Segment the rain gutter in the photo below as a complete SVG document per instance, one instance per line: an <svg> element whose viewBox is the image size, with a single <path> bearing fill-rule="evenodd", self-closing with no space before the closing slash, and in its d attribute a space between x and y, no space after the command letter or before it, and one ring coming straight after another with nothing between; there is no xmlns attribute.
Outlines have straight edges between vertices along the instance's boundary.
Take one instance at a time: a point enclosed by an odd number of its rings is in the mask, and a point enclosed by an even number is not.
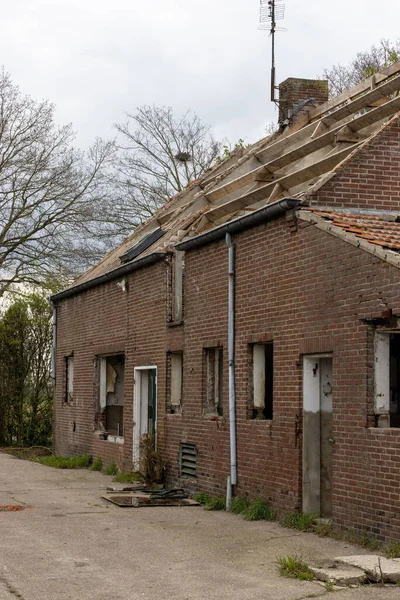
<svg viewBox="0 0 400 600"><path fill-rule="evenodd" d="M283 215L288 211L298 207L301 201L296 198L285 198L256 210L249 214L235 219L204 233L176 244L175 248L180 251L185 251L194 249L224 238L228 232L231 234L240 232Z"/></svg>

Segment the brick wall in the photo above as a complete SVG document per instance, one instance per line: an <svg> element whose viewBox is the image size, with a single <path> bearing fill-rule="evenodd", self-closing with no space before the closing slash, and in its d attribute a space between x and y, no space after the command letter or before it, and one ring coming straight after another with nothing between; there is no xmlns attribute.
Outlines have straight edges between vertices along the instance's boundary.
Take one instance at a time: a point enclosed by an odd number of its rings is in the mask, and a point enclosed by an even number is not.
<svg viewBox="0 0 400 600"><path fill-rule="evenodd" d="M238 460L238 492L253 495L260 493L281 510L301 509L302 409L302 353L333 352L334 418L334 521L340 527L366 527L380 536L400 536L400 521L397 491L400 485L400 430L368 428L373 404L372 326L366 320L379 316L384 308L392 308L395 314L400 314L399 270L303 222L295 233L283 218L235 236L237 272L236 289L236 357ZM186 254L185 295L183 407L182 415L168 415L165 453L169 460L169 480L178 483L179 441L197 444L197 478L183 482L193 489L203 489L215 494L224 492L229 468L227 325L227 249L222 241ZM249 344L259 340L274 341L274 417L272 421L257 421L249 418L248 408L251 373L249 367ZM203 348L218 343L224 347L224 416L216 419L205 418L202 413L204 395Z"/></svg>
<svg viewBox="0 0 400 600"><path fill-rule="evenodd" d="M59 303L57 309L57 343L56 362L57 374L54 410L54 436L56 453L66 455L90 452L94 458L101 457L105 463L114 462L128 469L132 465L133 397L133 379L135 366L157 365L159 382L165 381L166 263L159 264L135 272L126 277L126 291L121 290L117 280L69 298ZM125 353L124 429L124 445L99 439L94 433L94 415L98 392L95 379L95 356L114 353ZM64 357L74 353L74 398L70 406L64 403L65 382ZM158 385L158 424L160 441L164 438L165 386Z"/></svg>
<svg viewBox="0 0 400 600"><path fill-rule="evenodd" d="M326 206L394 210L400 210L400 119L396 116L387 124L379 135L371 140L355 158L348 158L344 163L344 167L317 192L311 196L311 202Z"/></svg>

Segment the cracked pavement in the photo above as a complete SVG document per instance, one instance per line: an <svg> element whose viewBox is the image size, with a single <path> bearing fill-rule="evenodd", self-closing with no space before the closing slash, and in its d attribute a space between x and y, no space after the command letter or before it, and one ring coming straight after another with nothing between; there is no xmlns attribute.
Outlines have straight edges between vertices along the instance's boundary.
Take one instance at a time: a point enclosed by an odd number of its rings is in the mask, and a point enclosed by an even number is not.
<svg viewBox="0 0 400 600"><path fill-rule="evenodd" d="M57 470L0 453L0 505L19 504L28 507L22 512L0 512L0 600L111 600L158 600L165 597L174 600L301 600L307 598L322 598L329 594L321 584L279 577L275 557L296 554L309 561L364 552L348 543L284 529L275 523L244 521L241 517L223 512L208 512L199 507L120 508L100 499L112 479L100 473L83 470ZM399 587L364 586L335 592L336 600L399 600Z"/></svg>

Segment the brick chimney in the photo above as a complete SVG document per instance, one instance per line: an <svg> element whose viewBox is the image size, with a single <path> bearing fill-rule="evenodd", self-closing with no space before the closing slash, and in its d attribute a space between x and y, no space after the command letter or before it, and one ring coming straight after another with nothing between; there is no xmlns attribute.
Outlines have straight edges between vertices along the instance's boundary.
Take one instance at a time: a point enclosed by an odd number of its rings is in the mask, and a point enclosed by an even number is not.
<svg viewBox="0 0 400 600"><path fill-rule="evenodd" d="M312 108L324 103L328 100L328 80L317 80L293 78L288 78L279 85L279 124L282 129L294 123L301 117L307 115Z"/></svg>

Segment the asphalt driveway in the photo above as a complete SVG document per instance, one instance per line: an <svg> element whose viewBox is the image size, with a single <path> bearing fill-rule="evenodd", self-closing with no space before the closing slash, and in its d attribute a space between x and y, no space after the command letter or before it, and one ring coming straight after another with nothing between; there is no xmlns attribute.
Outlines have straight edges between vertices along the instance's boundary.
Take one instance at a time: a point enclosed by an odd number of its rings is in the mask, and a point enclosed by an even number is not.
<svg viewBox="0 0 400 600"><path fill-rule="evenodd" d="M100 498L112 479L99 473L85 470L62 471L25 461L0 453L0 505L23 505L27 508L20 512L0 512L0 600L157 600L161 599L182 600L299 600L305 598L321 598L329 594L320 584L287 579L279 576L275 560L278 555L298 554L309 560L362 552L349 544L285 529L274 523L244 521L241 517L223 512L208 512L199 507L118 508ZM365 586L334 593L337 600L398 600L400 592L398 587Z"/></svg>

